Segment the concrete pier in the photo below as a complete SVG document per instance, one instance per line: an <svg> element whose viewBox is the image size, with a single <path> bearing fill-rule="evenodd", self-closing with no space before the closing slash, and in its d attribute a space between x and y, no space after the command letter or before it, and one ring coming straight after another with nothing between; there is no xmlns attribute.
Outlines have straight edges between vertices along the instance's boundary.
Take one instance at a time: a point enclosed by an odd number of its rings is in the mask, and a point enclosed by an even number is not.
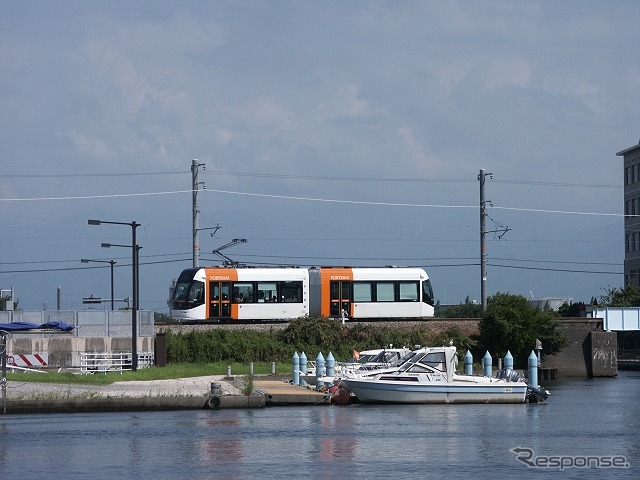
<svg viewBox="0 0 640 480"><path fill-rule="evenodd" d="M31 413L58 413L126 411L161 411L195 409L261 408L268 406L310 405L331 405L330 395L310 388L292 384L276 377L256 378L253 383L254 389L252 395L246 395L225 376L209 376L168 380L116 382L107 386L54 384L31 382L9 382L9 395L4 405L0 405L0 415L4 410L8 414Z"/></svg>

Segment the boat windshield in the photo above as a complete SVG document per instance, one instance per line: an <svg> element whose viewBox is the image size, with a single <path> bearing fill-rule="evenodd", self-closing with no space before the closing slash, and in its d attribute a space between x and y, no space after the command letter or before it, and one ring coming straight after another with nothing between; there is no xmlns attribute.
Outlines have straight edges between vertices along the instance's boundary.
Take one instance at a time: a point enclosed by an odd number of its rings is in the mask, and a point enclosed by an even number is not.
<svg viewBox="0 0 640 480"><path fill-rule="evenodd" d="M417 353L413 357L406 361L400 366L399 371L403 372L407 371L414 372L428 372L436 370L442 372L446 372L445 352L441 351L439 352Z"/></svg>

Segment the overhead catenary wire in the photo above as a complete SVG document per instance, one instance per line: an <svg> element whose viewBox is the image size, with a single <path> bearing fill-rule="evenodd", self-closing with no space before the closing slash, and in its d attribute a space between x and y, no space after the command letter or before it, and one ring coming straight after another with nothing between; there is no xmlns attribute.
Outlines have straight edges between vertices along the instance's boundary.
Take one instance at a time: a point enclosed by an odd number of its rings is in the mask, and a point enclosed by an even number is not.
<svg viewBox="0 0 640 480"><path fill-rule="evenodd" d="M215 189L208 188L199 193L213 193L278 199L330 203L398 207L422 208L467 209L477 209L478 205L461 205L427 204L396 202L386 202L323 198L283 195ZM192 194L195 190L185 190L119 194L94 195L78 196L50 197L12 198L0 199L0 202L17 202L78 200L151 196L182 194L187 193ZM503 210L508 210L524 212L593 216L624 217L640 217L640 215L626 215L622 213L592 212L567 211L561 210L511 207L492 205L491 208Z"/></svg>
<svg viewBox="0 0 640 480"><path fill-rule="evenodd" d="M248 172L209 170L202 173L206 175L235 176L241 177L274 178L321 181L376 182L437 183L473 183L477 180L467 178L463 179L420 178L374 177L321 176L317 175L284 174L272 173ZM0 174L0 178L18 179L23 178L71 178L112 177L153 176L191 174L189 170L182 171L142 172L98 173L69 173L37 174ZM595 184L560 182L547 182L523 180L493 179L494 183L525 185L580 188L622 188L622 185L606 184Z"/></svg>

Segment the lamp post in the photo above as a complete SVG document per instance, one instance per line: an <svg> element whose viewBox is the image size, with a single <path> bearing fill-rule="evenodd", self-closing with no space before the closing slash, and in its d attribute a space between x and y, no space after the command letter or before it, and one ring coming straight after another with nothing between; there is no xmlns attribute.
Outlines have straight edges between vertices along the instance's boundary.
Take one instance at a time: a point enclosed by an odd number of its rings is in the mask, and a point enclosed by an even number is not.
<svg viewBox="0 0 640 480"><path fill-rule="evenodd" d="M97 263L106 263L110 264L110 272L111 302L111 309L113 312L114 308L114 266L116 262L113 260L101 260L85 259L81 259L81 263L88 263L92 262Z"/></svg>
<svg viewBox="0 0 640 480"><path fill-rule="evenodd" d="M132 235L132 240L131 244L132 252L132 294L133 298L132 319L132 371L137 371L138 362L137 355L137 312L139 307L138 292L138 247L136 241L136 228L141 225L134 221L129 223L125 222L118 222L89 219L87 224L92 225L110 224L121 225L127 225L131 227ZM109 248L112 244L102 244L103 247ZM129 247L125 245L113 245L114 246L120 246Z"/></svg>

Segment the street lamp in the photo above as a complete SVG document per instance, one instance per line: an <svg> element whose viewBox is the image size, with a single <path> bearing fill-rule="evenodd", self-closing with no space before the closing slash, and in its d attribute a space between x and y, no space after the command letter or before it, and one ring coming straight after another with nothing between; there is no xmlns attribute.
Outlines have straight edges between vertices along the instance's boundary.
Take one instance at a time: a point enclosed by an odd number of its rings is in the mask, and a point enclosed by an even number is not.
<svg viewBox="0 0 640 480"><path fill-rule="evenodd" d="M88 263L92 262L97 263L106 263L110 264L111 275L110 280L111 278L111 311L115 310L114 307L114 266L116 262L113 260L101 260L85 259L81 259L81 263Z"/></svg>
<svg viewBox="0 0 640 480"><path fill-rule="evenodd" d="M131 244L132 252L132 294L133 298L132 319L132 371L137 371L138 362L137 355L137 312L139 307L138 292L138 264L137 257L138 247L136 241L136 228L141 225L134 221L129 223L125 222L102 221L102 220L89 219L87 224L92 225L110 224L121 225L127 225L131 227L132 233L132 240ZM111 244L103 244L102 246L108 246L107 248L111 246Z"/></svg>

